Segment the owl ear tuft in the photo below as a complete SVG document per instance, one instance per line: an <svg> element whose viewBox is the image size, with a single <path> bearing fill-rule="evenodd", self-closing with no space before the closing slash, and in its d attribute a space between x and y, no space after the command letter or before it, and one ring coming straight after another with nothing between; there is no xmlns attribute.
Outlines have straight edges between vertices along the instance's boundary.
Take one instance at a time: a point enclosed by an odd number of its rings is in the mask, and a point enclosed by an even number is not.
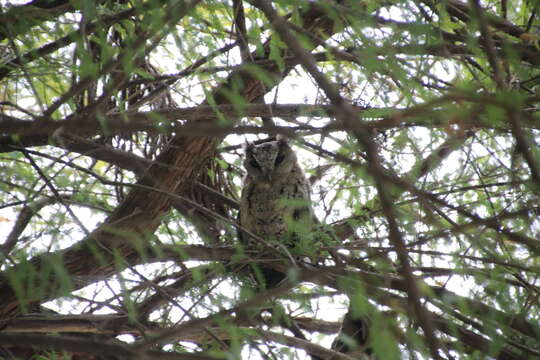
<svg viewBox="0 0 540 360"><path fill-rule="evenodd" d="M250 142L246 140L245 139L244 147L243 145L244 152L247 152L252 150L254 146L254 143Z"/></svg>

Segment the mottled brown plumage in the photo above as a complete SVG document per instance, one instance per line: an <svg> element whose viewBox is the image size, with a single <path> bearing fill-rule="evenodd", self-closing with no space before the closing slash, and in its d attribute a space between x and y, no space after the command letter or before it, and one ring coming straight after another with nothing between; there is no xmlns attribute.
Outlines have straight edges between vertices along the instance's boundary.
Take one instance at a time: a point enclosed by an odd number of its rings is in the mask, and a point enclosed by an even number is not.
<svg viewBox="0 0 540 360"><path fill-rule="evenodd" d="M310 200L310 185L298 163L296 156L293 150L285 139L280 138L257 144L246 144L244 166L247 172L244 182L240 204L240 225L245 229L269 242L279 242L288 249L292 249L299 238L295 224L301 223L306 231L311 227L312 211ZM283 274L261 266L261 271L264 275L267 287L271 287L284 278ZM248 240L246 234L242 234L241 239L244 245L250 248L262 247L255 242Z"/></svg>

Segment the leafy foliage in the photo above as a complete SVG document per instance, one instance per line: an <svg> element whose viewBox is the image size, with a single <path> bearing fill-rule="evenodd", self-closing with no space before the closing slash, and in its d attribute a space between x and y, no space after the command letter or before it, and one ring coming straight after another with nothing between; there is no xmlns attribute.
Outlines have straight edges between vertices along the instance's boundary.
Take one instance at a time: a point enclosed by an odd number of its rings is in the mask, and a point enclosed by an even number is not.
<svg viewBox="0 0 540 360"><path fill-rule="evenodd" d="M540 9L536 1L477 0L317 1L113 0L95 1L35 0L22 5L2 0L0 29L0 225L5 235L0 244L0 358L80 359L178 356L208 358L363 358L370 352L381 359L540 359L539 292L540 256L540 153L539 149ZM242 146L246 139L257 141L279 134L290 138L313 185L312 201L319 221L315 229L291 223L306 239L291 255L271 243L263 250L243 249L237 238L237 202L242 183ZM359 347L345 332L345 313L369 323L370 339L361 353L340 354L330 345L338 334L351 350ZM248 278L253 264L262 261L289 276L290 281L262 292Z"/></svg>

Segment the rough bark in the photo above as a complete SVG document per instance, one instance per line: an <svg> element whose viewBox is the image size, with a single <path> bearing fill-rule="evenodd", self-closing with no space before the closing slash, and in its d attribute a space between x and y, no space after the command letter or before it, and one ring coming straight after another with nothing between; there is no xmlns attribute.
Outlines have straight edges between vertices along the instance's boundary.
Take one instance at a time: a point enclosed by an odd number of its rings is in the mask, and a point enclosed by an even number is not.
<svg viewBox="0 0 540 360"><path fill-rule="evenodd" d="M135 245L139 242L144 242L152 235L171 206L172 200L168 193L175 194L182 191L192 179L196 178L201 166L214 155L220 139L216 137L187 138L179 136L172 139L155 161L137 183L135 187L102 225L75 245L52 256L40 256L29 261L38 273L45 262L62 259L64 269L73 280L75 289L94 281L107 278L128 263L133 264L141 260ZM258 102L270 88L248 72L240 70L232 73L225 82L213 92L212 96L217 105L230 103L225 95L227 89L237 86L240 79L243 86L239 92L246 103ZM20 301L10 283L8 272L18 272L17 266L3 274L0 283L0 317L5 319L16 316L21 312ZM307 31L330 34L333 30L332 21L326 17L325 13L313 7L304 13L303 25ZM276 84L294 67L295 63L291 63L280 72L274 62L270 61L260 68L271 76ZM30 294L26 301L28 307L58 296L54 290L52 278L44 295ZM115 258L120 257L127 261L123 264L115 264ZM156 187L160 193L149 191L148 187ZM259 60L260 56L252 54L254 60ZM208 121L203 118L194 121ZM264 56L268 57L268 48Z"/></svg>

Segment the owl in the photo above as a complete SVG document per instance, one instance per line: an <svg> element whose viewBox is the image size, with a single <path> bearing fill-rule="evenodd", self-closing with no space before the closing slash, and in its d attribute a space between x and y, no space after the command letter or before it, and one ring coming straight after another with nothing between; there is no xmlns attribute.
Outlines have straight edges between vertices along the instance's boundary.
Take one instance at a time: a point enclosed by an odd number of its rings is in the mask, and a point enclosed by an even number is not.
<svg viewBox="0 0 540 360"><path fill-rule="evenodd" d="M370 346L370 320L368 316L364 315L360 316L352 310L352 304L349 305L349 310L344 317L340 331L338 335L334 340L331 347L334 350L348 355L356 359L369 360L377 360Z"/></svg>
<svg viewBox="0 0 540 360"><path fill-rule="evenodd" d="M242 190L239 219L241 227L270 243L277 242L289 249L293 249L303 234L308 233L313 217L310 196L310 185L298 163L296 155L286 139L280 137L258 144L247 144L245 148L244 166L247 172ZM274 270L260 265L259 269L263 276L267 289L276 285L286 276ZM251 240L245 233L240 233L241 242L248 248L255 248L263 246Z"/></svg>

